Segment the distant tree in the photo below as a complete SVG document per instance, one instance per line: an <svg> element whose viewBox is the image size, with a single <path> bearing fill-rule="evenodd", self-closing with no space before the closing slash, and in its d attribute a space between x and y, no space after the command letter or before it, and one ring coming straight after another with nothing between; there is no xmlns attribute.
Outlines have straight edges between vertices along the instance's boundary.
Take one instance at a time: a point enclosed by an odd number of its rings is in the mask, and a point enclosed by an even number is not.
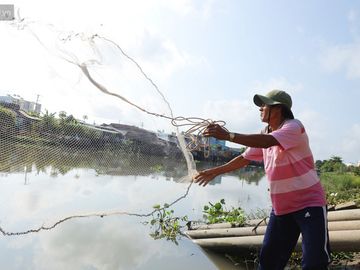
<svg viewBox="0 0 360 270"><path fill-rule="evenodd" d="M16 128L16 113L9 109L0 106L0 135L3 136L12 136L15 134Z"/></svg>
<svg viewBox="0 0 360 270"><path fill-rule="evenodd" d="M55 116L57 114L55 113L49 113L48 109L44 111L46 112L42 115L41 119L40 128L39 126L40 131L45 132L56 133L58 129L59 125L58 126L58 121Z"/></svg>
<svg viewBox="0 0 360 270"><path fill-rule="evenodd" d="M87 115L83 115L83 119L85 123L88 118L88 116Z"/></svg>
<svg viewBox="0 0 360 270"><path fill-rule="evenodd" d="M316 159L315 165L317 170L320 170L324 162L325 161L317 160Z"/></svg>
<svg viewBox="0 0 360 270"><path fill-rule="evenodd" d="M60 129L62 129L64 124L65 124L67 116L67 113L65 111L61 111L57 114L59 115L59 119Z"/></svg>
<svg viewBox="0 0 360 270"><path fill-rule="evenodd" d="M329 161L335 163L343 163L343 161L341 157L337 156L332 156Z"/></svg>
<svg viewBox="0 0 360 270"><path fill-rule="evenodd" d="M73 124L78 124L78 122L74 116L72 115L70 115L65 118L65 122L68 124L72 123Z"/></svg>
<svg viewBox="0 0 360 270"><path fill-rule="evenodd" d="M342 158L338 156L333 156L328 160L324 160L322 164L321 165L320 170L323 172L337 172L342 173L346 171L346 166L343 162Z"/></svg>
<svg viewBox="0 0 360 270"><path fill-rule="evenodd" d="M356 166L353 165L349 166L348 165L347 171L353 173L355 175L360 176L360 166Z"/></svg>
<svg viewBox="0 0 360 270"><path fill-rule="evenodd" d="M67 117L67 113L64 111L60 111L59 113L59 117L61 120L66 118Z"/></svg>
<svg viewBox="0 0 360 270"><path fill-rule="evenodd" d="M360 166L356 166L358 167L355 167L354 172L355 175L360 176Z"/></svg>

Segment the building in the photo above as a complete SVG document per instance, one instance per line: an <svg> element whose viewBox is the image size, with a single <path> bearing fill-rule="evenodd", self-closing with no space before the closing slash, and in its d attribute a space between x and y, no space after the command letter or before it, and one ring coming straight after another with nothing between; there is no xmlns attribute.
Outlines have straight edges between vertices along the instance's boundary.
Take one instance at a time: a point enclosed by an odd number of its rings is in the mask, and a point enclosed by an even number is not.
<svg viewBox="0 0 360 270"><path fill-rule="evenodd" d="M41 119L40 118L29 115L24 111L20 109L20 105L12 102L6 102L12 99L1 99L0 104L0 106L4 107L11 110L12 111L16 114L16 118L15 122L16 128L19 133L20 134L31 133L33 129L35 123L40 121Z"/></svg>
<svg viewBox="0 0 360 270"><path fill-rule="evenodd" d="M223 140L219 140L215 138L211 137L209 137L209 143L213 149L220 150L226 150L229 148L227 147L226 147L225 143L227 143Z"/></svg>
<svg viewBox="0 0 360 270"><path fill-rule="evenodd" d="M19 105L20 109L21 110L26 112L27 113L36 113L39 115L41 111L41 104L35 103L37 102L32 102L25 100L19 96L16 97L9 95L5 96L0 96L0 102L3 103L15 104Z"/></svg>

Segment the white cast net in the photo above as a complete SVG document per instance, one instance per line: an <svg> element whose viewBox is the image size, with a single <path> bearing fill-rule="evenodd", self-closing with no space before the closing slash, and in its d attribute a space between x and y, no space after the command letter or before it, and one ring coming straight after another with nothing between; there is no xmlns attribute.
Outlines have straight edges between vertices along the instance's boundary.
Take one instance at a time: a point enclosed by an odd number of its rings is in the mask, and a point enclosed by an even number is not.
<svg viewBox="0 0 360 270"><path fill-rule="evenodd" d="M28 81L28 94L38 98L31 101L17 94L9 94L1 97L0 108L0 170L4 179L8 175L17 175L23 177L25 185L29 180L33 183L40 182L47 178L71 175L76 179L84 177L131 175L143 176L160 174L167 179L184 184L181 192L172 192L170 188L158 190L143 190L139 187L139 193L150 192L153 198L144 202L137 200L123 208L121 204L115 209L100 209L87 201L79 201L79 205L89 205L85 207L72 206L72 213L47 206L39 215L33 214L24 218L24 224L30 224L27 228L14 225L11 230L1 227L1 232L5 235L16 235L49 230L70 219L96 216L101 217L112 215L127 215L147 217L153 213L150 202L172 205L187 196L196 169L193 154L208 156L210 152L208 142L199 136L205 127L213 121L190 117L175 116L165 94L137 60L131 56L114 40L96 33L77 33L69 31L60 31L51 25L19 19L7 25L7 29L14 39L14 49L19 50L19 57L14 60L14 66L20 68L17 79ZM43 65L39 72L31 77L25 76L33 61L40 61ZM41 55L31 57L34 52L26 49L32 46L41 48ZM16 220L8 220L4 216L1 226L12 225ZM48 87L42 87L46 82Z"/></svg>

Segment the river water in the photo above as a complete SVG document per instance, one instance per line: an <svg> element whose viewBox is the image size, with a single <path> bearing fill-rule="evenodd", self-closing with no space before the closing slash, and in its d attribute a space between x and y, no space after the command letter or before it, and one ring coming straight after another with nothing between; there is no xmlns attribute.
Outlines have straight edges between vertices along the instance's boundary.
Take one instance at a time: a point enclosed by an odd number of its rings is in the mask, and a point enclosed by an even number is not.
<svg viewBox="0 0 360 270"><path fill-rule="evenodd" d="M190 183L179 183L179 179L185 172L185 167L179 165L178 161L160 160L150 161L147 157L127 159L113 158L112 162L102 163L101 159L93 160L95 154L81 155L51 155L52 152L31 150L23 148L19 148L0 157L0 227L7 232L19 232L38 228L43 225L48 226L67 216L102 211L124 211L140 214L150 213L154 204L170 203L186 193ZM72 219L60 224L53 229L19 236L1 236L0 249L1 269L147 269L219 269L224 262L204 252L185 237L180 237L178 245L164 239L155 240L149 235L153 230L152 226L142 224L151 219L124 215L114 215L101 218L95 217ZM261 173L255 170L248 170L225 175L217 178L206 187L192 185L187 196L171 207L174 211L174 215L179 216L187 215L190 220L201 220L203 206L209 202L215 202L225 198L227 206L241 207L248 213L263 209L269 209L270 205L267 182ZM199 166L208 167L212 164L200 164ZM222 269L230 269L228 265Z"/></svg>

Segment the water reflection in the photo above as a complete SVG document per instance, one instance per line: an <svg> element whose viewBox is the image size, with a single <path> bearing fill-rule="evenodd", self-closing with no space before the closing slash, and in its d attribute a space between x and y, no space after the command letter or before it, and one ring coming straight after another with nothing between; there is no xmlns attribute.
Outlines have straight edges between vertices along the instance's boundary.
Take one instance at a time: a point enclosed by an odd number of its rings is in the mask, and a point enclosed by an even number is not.
<svg viewBox="0 0 360 270"><path fill-rule="evenodd" d="M103 270L128 269L184 269L184 266L188 269L216 269L211 262L207 260L200 250L187 241L183 241L175 251L171 243L164 241L154 241L148 237L142 227L127 219L113 218L105 222L94 220L90 222L77 221L68 223L53 231L35 235L18 238L5 238L0 245L2 252L0 256L3 269L35 269L39 270L46 269L58 270L69 269L99 269ZM8 258L5 254L12 255Z"/></svg>
<svg viewBox="0 0 360 270"><path fill-rule="evenodd" d="M88 150L65 147L48 147L32 145L12 144L0 142L0 150L2 154L0 157L0 172L7 173L25 172L29 173L33 171L46 173L50 168L50 176L54 177L65 174L76 168L95 170L98 175L148 175L157 173L169 178L179 179L186 174L186 165L185 160L175 160L168 157L147 156L136 153L122 151L122 149L105 149L101 150L93 149Z"/></svg>
<svg viewBox="0 0 360 270"><path fill-rule="evenodd" d="M0 225L9 231L21 231L47 224L51 224L59 219L75 213L85 213L115 209L148 214L152 209L152 205L156 203L162 204L170 202L184 194L188 185L176 182L187 172L184 162L167 158L154 158L138 155L126 155L120 151L99 151L69 150L65 148L27 146L17 145L0 145L0 149L3 153L0 157ZM0 256L4 269L166 269L217 269L199 248L186 239L182 239L178 246L166 241L154 241L149 235L150 229L140 223L144 220L125 216L82 219L67 222L50 231L18 237L4 238L0 245L1 251ZM199 220L202 216L202 207L210 201L217 201L224 197L228 205L240 206L247 210L268 207L269 201L266 195L267 185L259 172L240 171L219 177L214 183L205 188L194 185L191 189L189 195L174 206L175 213L179 216L188 215L191 220ZM198 167L214 166L214 164L198 164Z"/></svg>
<svg viewBox="0 0 360 270"><path fill-rule="evenodd" d="M5 173L9 173L24 172L25 184L28 172L47 173L52 177L56 177L59 175L64 175L77 168L94 170L99 175L114 175L118 176L125 175L161 175L168 179L178 180L186 174L186 165L185 160L174 159L170 156L161 157L136 154L129 152L125 152L120 149L88 150L70 148L68 147L48 147L32 145L12 144L3 140L0 144L0 151L2 154L0 157L0 172ZM248 183L254 183L257 185L264 175L263 169L255 167L248 167L229 174L239 176L239 179L244 180ZM200 170L219 165L220 164L202 162L197 164L197 168ZM221 184L222 178L221 175L209 184Z"/></svg>
<svg viewBox="0 0 360 270"><path fill-rule="evenodd" d="M256 260L252 259L244 259L234 258L230 256L227 254L216 253L212 251L208 250L207 250L205 251L204 251L206 255L216 266L218 270L257 270L258 268L258 264Z"/></svg>

